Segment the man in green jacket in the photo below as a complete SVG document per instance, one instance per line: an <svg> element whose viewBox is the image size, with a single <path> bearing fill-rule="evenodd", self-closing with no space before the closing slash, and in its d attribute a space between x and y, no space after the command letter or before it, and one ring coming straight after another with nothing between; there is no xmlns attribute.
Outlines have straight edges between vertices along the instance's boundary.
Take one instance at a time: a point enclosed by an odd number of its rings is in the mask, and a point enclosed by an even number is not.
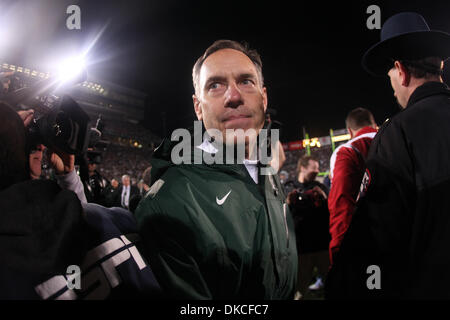
<svg viewBox="0 0 450 320"><path fill-rule="evenodd" d="M207 132L205 139L192 139L178 144L172 141L165 141L155 152L152 162L152 186L140 204L135 213L149 262L160 284L169 298L206 299L289 299L294 298L297 269L297 258L295 236L292 219L278 177L267 169L266 164L258 154L264 148L269 148L259 134L263 128L267 103L267 93L263 83L262 64L258 53L234 41L220 40L212 44L197 61L193 69L193 80L195 91L193 98L195 112ZM240 141L236 129L256 131L256 140L250 136ZM241 160L237 148L245 145L245 154ZM182 162L177 151L180 145L193 148L183 148ZM251 147L259 140L261 146L256 148ZM206 161L205 155L211 157L215 161ZM226 151L221 154L222 146Z"/></svg>

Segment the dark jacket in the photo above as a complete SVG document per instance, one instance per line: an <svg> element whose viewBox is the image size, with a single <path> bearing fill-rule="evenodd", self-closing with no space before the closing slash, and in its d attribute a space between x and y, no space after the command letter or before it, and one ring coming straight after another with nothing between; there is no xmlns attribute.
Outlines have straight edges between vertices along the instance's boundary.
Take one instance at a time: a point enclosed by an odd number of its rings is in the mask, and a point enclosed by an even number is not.
<svg viewBox="0 0 450 320"><path fill-rule="evenodd" d="M149 261L159 282L168 295L173 298L206 299L243 299L293 299L297 270L297 257L293 225L289 210L285 203L282 189L277 176L259 176L259 184L256 184L243 164L182 164L176 165L170 161L173 145L167 140L155 153L152 160L152 187L136 209L136 217L143 242L149 252Z"/></svg>
<svg viewBox="0 0 450 320"><path fill-rule="evenodd" d="M289 207L294 219L297 247L299 253L302 254L328 250L330 240L329 225L329 213L327 204L327 200L311 192L314 187L318 186L328 195L329 189L320 182L316 181L301 183L298 180L286 182L285 189L286 194L294 190L298 191L300 197L293 198Z"/></svg>
<svg viewBox="0 0 450 320"><path fill-rule="evenodd" d="M66 285L60 286L60 280L65 274L54 275L36 287L36 292L44 299L79 299L88 300L111 299L157 299L161 297L161 290L150 267L141 254L140 243L135 218L126 210L118 207L108 208L92 203L83 203L83 208L88 227L87 232L83 234L89 245L81 265L80 284L80 289L69 290Z"/></svg>
<svg viewBox="0 0 450 320"><path fill-rule="evenodd" d="M61 189L55 182L47 180L31 180L13 185L0 192L0 299L105 299L156 298L160 297L160 288L150 268L138 251L139 240L135 220L129 212L121 208L108 209L95 204L86 204L82 206L76 195L71 191ZM81 270L79 290L70 290L67 285L67 268L72 265L79 266Z"/></svg>
<svg viewBox="0 0 450 320"><path fill-rule="evenodd" d="M87 227L83 218L81 203L72 191L62 190L54 181L32 180L16 184L0 192L0 299L37 299L38 297L34 287L46 280L53 274L65 274L68 265L80 265L87 248L87 244L84 235Z"/></svg>
<svg viewBox="0 0 450 320"><path fill-rule="evenodd" d="M121 207L122 205L122 197L123 185L120 185L114 195L115 196L114 205L114 206ZM139 189L135 186L130 185L130 190L129 203L129 207L132 202L132 199L140 195Z"/></svg>
<svg viewBox="0 0 450 320"><path fill-rule="evenodd" d="M106 197L108 188L110 184L99 172L95 170L95 172L91 177L86 173L83 183L87 200L90 203L96 203L104 206L107 205L107 201Z"/></svg>
<svg viewBox="0 0 450 320"><path fill-rule="evenodd" d="M354 216L328 278L326 288L328 298L450 298L450 252L448 246L450 242L450 202L446 200L450 193L450 91L443 83L429 82L415 89L405 109L383 125L373 141L368 155L367 168L361 188L360 196ZM367 268L373 264L380 268L381 289L368 289L367 280L375 273Z"/></svg>
<svg viewBox="0 0 450 320"><path fill-rule="evenodd" d="M120 201L117 205L117 200L119 189L121 192L121 189L119 185L117 188L113 188L113 187L110 183L105 190L105 206L108 207L120 206Z"/></svg>

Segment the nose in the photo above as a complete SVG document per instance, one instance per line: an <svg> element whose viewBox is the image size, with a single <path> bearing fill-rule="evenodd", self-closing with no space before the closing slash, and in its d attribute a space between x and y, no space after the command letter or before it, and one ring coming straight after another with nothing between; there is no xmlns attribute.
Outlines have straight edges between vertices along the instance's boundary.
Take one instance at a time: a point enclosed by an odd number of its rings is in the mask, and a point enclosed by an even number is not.
<svg viewBox="0 0 450 320"><path fill-rule="evenodd" d="M243 101L241 93L239 89L236 84L232 83L233 84L230 84L226 92L226 96L225 107L233 108L237 108L239 106L243 104Z"/></svg>

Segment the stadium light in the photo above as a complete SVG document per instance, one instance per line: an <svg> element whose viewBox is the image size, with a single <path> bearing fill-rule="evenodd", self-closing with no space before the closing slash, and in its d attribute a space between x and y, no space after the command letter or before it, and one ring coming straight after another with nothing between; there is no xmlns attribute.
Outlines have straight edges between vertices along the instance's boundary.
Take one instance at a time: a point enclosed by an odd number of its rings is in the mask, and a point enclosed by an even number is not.
<svg viewBox="0 0 450 320"><path fill-rule="evenodd" d="M338 142L343 141L350 140L350 134L343 134L345 135L341 135L333 136L332 139L333 142Z"/></svg>
<svg viewBox="0 0 450 320"><path fill-rule="evenodd" d="M86 64L85 63L84 57L72 57L62 61L59 65L58 72L58 81L63 82L67 82L74 79L79 76L79 75L85 71Z"/></svg>
<svg viewBox="0 0 450 320"><path fill-rule="evenodd" d="M6 27L0 24L0 56L2 56L7 52L7 48L10 43L11 40L9 34L8 29L4 28Z"/></svg>

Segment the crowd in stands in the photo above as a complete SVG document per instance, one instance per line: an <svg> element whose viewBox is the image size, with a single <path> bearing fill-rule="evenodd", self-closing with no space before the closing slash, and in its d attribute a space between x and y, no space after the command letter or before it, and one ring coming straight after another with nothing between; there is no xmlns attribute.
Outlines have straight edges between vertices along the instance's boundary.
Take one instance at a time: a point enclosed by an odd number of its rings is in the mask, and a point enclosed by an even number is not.
<svg viewBox="0 0 450 320"><path fill-rule="evenodd" d="M99 170L102 176L110 181L114 178L117 179L126 174L131 177L132 184L136 183L141 177L143 171L150 165L150 161L153 151L149 148L139 148L127 147L114 144L110 144L104 153L102 159L101 164L99 164Z"/></svg>
<svg viewBox="0 0 450 320"><path fill-rule="evenodd" d="M108 140L112 140L118 144L127 145L132 145L137 142L143 146L147 146L153 149L155 147L158 145L161 139L139 124L135 124L124 121L116 122L118 121L106 121L105 128L103 133L107 138ZM120 140L116 139L120 137Z"/></svg>
<svg viewBox="0 0 450 320"><path fill-rule="evenodd" d="M307 149L297 150L285 151L286 159L280 171L286 171L288 174L288 180L296 179L294 178L298 175L297 169L297 165L298 159L307 154ZM329 172L330 168L330 159L333 151L331 146L323 146L319 148L310 148L310 154L319 161L319 168L320 172ZM336 144L335 147L336 148L341 144Z"/></svg>

